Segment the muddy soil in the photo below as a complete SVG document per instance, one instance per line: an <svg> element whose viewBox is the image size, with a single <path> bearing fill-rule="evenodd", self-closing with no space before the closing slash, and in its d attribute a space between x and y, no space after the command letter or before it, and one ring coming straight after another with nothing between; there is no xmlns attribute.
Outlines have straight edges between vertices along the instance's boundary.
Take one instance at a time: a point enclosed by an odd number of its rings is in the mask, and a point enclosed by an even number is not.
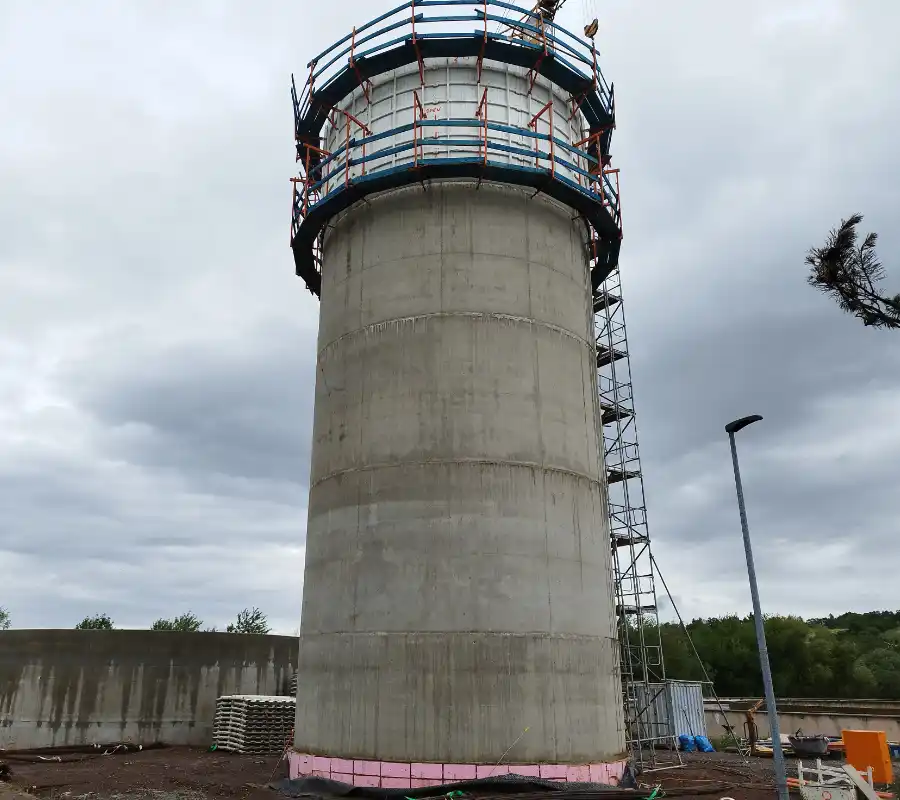
<svg viewBox="0 0 900 800"><path fill-rule="evenodd" d="M79 761L64 763L11 763L12 782L0 786L24 791L34 796L56 800L280 800L280 796L266 787L270 780L286 777L286 764L277 757L244 756L192 748L172 748L90 757ZM667 796L708 800L728 797L734 800L771 800L775 796L771 762L758 759L750 761L728 754L687 756L684 768L644 774L640 781L649 786L661 785ZM7 800L1 787L0 800Z"/></svg>

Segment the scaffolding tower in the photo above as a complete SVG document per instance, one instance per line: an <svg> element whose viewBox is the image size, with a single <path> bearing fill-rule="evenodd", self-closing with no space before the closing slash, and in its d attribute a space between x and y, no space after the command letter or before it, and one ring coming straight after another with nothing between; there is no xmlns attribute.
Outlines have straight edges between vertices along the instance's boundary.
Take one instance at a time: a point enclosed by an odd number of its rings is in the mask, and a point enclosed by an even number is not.
<svg viewBox="0 0 900 800"><path fill-rule="evenodd" d="M660 634L655 583L633 398L633 387L620 274L618 263L594 295L594 313L597 354L598 385L609 496L608 505L612 545L617 618L627 746L636 768L643 771L682 765L675 734L668 719L659 713L657 698L665 689L665 667Z"/></svg>

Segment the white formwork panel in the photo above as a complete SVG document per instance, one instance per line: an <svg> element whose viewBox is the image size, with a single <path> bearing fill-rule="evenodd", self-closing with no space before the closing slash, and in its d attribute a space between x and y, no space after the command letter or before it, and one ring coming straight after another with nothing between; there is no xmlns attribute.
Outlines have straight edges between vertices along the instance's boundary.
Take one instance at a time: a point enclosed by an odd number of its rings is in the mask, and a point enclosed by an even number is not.
<svg viewBox="0 0 900 800"><path fill-rule="evenodd" d="M528 69L485 61L479 83L476 59L433 59L426 63L424 87L421 81L418 65L409 65L379 78L368 88L368 97L360 87L338 106L368 127L372 134L382 134L400 128L405 128L367 145L366 150L368 157L379 151L390 151L412 143L414 133L408 128L422 112L429 121L474 119L487 88L488 122L528 129L531 120L553 99L553 134L562 141L574 146L582 137L581 113L572 113L571 97L539 75L532 86ZM420 158L473 158L479 155L478 146L455 146L441 140L454 139L478 140L483 134L480 123L469 126L419 126ZM550 154L550 142L514 132L489 130L489 142ZM347 143L347 118L337 110L323 130L324 149L333 153ZM493 162L548 170L551 162L545 158L537 162L530 156L490 148L488 158ZM366 161L365 172L369 173L411 163L414 157L412 147ZM346 177L343 155L327 165L326 172L337 171L323 188L326 194L342 185ZM536 122L537 133L550 134L550 119L546 111ZM576 173L557 162L556 167L559 174L574 181L579 180ZM363 176L363 164L353 164L349 170L350 180ZM350 137L359 141L366 134L351 120ZM576 156L557 146L555 156L574 163ZM358 146L352 150L352 158L360 158L363 152ZM416 95L423 110L416 112Z"/></svg>

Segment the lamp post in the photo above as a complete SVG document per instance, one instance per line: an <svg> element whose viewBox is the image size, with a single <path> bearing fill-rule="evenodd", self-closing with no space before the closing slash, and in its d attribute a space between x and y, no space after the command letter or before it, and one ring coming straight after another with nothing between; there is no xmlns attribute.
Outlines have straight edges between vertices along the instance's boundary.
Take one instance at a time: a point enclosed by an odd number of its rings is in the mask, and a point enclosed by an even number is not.
<svg viewBox="0 0 900 800"><path fill-rule="evenodd" d="M750 538L736 446L735 435L744 428L763 419L760 415L753 415L736 420L726 425L725 429L729 436L737 495L753 608L758 649L764 688L764 692L772 740L776 787L780 800L785 800L789 798L786 772L770 666Z"/></svg>

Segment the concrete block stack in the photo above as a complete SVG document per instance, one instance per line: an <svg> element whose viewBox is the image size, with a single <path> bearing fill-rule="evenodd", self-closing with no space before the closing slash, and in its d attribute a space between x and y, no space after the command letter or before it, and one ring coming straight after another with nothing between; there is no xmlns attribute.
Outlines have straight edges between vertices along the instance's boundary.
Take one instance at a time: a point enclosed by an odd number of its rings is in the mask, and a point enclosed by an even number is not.
<svg viewBox="0 0 900 800"><path fill-rule="evenodd" d="M298 678L298 673L295 671L293 674L290 684L290 696L296 697L297 692Z"/></svg>
<svg viewBox="0 0 900 800"><path fill-rule="evenodd" d="M283 751L294 723L296 703L296 697L272 696L233 695L220 697L217 701L213 734L214 742L218 749L248 754L277 754Z"/></svg>

